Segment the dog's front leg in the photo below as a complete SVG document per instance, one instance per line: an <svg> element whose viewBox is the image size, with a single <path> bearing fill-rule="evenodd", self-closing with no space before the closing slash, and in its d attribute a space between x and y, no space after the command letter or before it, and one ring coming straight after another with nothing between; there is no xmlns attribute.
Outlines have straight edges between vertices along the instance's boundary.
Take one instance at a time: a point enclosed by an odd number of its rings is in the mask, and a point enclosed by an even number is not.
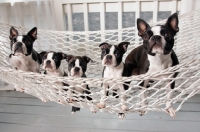
<svg viewBox="0 0 200 132"><path fill-rule="evenodd" d="M70 88L67 90L68 102L68 103L72 103L73 101L72 97L73 97L72 93L73 95L72 91L73 92L72 90L74 90L74 88Z"/></svg>
<svg viewBox="0 0 200 132"><path fill-rule="evenodd" d="M170 114L170 116L174 118L176 114L175 115L175 111L172 107L171 100L170 102L171 96L171 92L170 94L171 89L173 89L175 85L175 81L173 81L168 87L166 93L167 91L167 96L166 109L168 114Z"/></svg>
<svg viewBox="0 0 200 132"><path fill-rule="evenodd" d="M139 85L143 87L140 91L141 95L140 97L140 101L141 107L146 105L146 100L145 102L146 95L146 91L144 91L144 88L146 88L149 82L149 80L145 80ZM138 111L140 112L140 116L144 115L146 112L147 111L142 110Z"/></svg>
<svg viewBox="0 0 200 132"><path fill-rule="evenodd" d="M123 84L118 86L120 90L120 95L121 103L121 107L122 111L124 111L121 113L118 113L118 117L121 119L123 119L125 116L125 112L124 114L123 112L129 110L128 109L127 105L126 104L126 98L124 85Z"/></svg>
<svg viewBox="0 0 200 132"><path fill-rule="evenodd" d="M127 109L126 100L126 98L124 86L123 83L121 86L121 84L118 86L120 90L120 92L121 98L120 96L121 100L121 104L122 104L121 108L123 111L127 111L128 107Z"/></svg>
<svg viewBox="0 0 200 132"><path fill-rule="evenodd" d="M100 93L101 93L101 96L100 103L97 104L97 106L100 110L101 109L106 107L105 103L106 97L108 86L108 84L104 83L103 82L103 86L102 89Z"/></svg>

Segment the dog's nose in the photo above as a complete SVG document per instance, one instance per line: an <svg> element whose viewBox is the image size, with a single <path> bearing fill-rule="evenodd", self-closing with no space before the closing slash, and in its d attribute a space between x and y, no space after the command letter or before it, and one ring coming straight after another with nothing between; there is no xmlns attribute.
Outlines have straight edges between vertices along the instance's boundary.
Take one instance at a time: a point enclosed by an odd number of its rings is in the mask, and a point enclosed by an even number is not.
<svg viewBox="0 0 200 132"><path fill-rule="evenodd" d="M16 45L17 47L21 47L22 45L21 41L20 43L19 41Z"/></svg>
<svg viewBox="0 0 200 132"><path fill-rule="evenodd" d="M52 61L48 60L47 59L46 64L50 64L51 62Z"/></svg>
<svg viewBox="0 0 200 132"><path fill-rule="evenodd" d="M152 37L153 40L157 40L161 39L161 36L157 35L156 35Z"/></svg>
<svg viewBox="0 0 200 132"><path fill-rule="evenodd" d="M78 72L80 69L81 68L75 67L75 72Z"/></svg>
<svg viewBox="0 0 200 132"><path fill-rule="evenodd" d="M107 55L106 58L110 60L112 59L112 55Z"/></svg>

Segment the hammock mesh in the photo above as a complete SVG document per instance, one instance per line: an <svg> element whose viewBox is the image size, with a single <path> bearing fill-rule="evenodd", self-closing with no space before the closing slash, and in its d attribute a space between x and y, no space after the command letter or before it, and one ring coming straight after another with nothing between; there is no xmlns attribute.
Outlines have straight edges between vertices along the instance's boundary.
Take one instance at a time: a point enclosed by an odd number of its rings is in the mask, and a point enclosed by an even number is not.
<svg viewBox="0 0 200 132"><path fill-rule="evenodd" d="M129 89L125 92L126 96L126 104L129 110L124 113L138 112L142 110L149 111L166 111L166 101L170 101L175 111L179 111L185 101L196 94L200 91L200 23L199 25L200 17L200 10L198 10L179 16L179 28L180 30L176 37L174 49L178 57L180 64L158 72L136 76L105 79L101 77L103 68L101 64L100 56L101 52L98 46L102 42L107 42L113 44L117 44L122 41L127 41L131 43L126 54L124 55L124 59L130 51L142 43L141 39L137 36L136 27L126 28L119 30L99 31L79 32L60 31L38 30L38 38L34 44L34 49L39 52L48 50L61 51L67 54L78 55L86 55L94 61L88 64L88 68L86 74L88 78L79 78L63 77L47 76L43 74L13 70L8 62L8 57L10 53L9 28L10 30L11 25L3 23L0 23L0 78L13 86L17 89L23 88L25 93L32 95L44 101L52 101L66 105L72 105L91 110L101 111L102 112L117 113L121 112L121 100L111 95L107 96L105 101L106 107L102 109L98 109L96 105L100 102L102 88L101 83L109 83L114 85L108 90L110 91L119 84L123 84L125 82L131 82L129 85ZM91 96L93 100L89 101L83 98L75 98L80 100L69 104L67 92L63 89L70 89L74 87L84 88L85 84L90 87ZM173 95L171 99L167 99L166 91L168 87L173 80L175 80L176 84L174 89L169 92ZM154 81L148 89L139 86L139 83L146 79L150 79ZM16 26L15 27L20 34L25 34L30 29L22 27ZM73 86L61 86L54 82L61 82L73 84ZM145 99L140 101L141 96L144 92L148 93ZM178 76L173 79L171 75L175 72L179 72ZM170 75L169 77L158 79L159 75ZM65 68L67 68L67 62L63 61ZM141 105L144 101L148 103L144 106ZM166 20L152 24L164 23ZM76 96L80 96L82 93L76 93Z"/></svg>

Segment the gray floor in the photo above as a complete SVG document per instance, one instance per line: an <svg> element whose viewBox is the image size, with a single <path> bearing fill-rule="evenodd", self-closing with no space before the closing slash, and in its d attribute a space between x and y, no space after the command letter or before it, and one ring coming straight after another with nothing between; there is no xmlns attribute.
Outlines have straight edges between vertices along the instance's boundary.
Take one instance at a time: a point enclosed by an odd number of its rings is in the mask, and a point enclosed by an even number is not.
<svg viewBox="0 0 200 132"><path fill-rule="evenodd" d="M77 113L74 115L70 114L71 106L64 106L51 102L44 103L34 97L23 93L12 91L0 91L0 132L127 132L131 131L136 132L200 132L200 95L197 95L191 98L183 107L180 112L177 113L177 117L174 119L168 115L164 113L160 112L150 112L146 115L141 117L137 114L131 114L127 115L126 119L122 120L118 119L117 115L106 113L98 113L94 114L87 110L81 109L81 112Z"/></svg>

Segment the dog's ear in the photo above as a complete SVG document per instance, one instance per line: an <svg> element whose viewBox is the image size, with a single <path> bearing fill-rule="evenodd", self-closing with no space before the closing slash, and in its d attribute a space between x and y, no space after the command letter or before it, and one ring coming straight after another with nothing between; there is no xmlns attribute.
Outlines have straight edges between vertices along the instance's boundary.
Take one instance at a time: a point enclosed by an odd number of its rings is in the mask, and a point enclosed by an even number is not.
<svg viewBox="0 0 200 132"><path fill-rule="evenodd" d="M57 54L59 54L62 58L63 59L67 59L67 57L68 55L62 52L57 52Z"/></svg>
<svg viewBox="0 0 200 132"><path fill-rule="evenodd" d="M41 51L43 52L39 53L39 57L42 61L43 57L47 54L47 51Z"/></svg>
<svg viewBox="0 0 200 132"><path fill-rule="evenodd" d="M62 53L62 55L63 59L67 59L67 57L68 55L64 53Z"/></svg>
<svg viewBox="0 0 200 132"><path fill-rule="evenodd" d="M43 52L39 53L39 58L38 56L39 60L39 63L42 64L43 62L44 56L48 53L45 51L41 51Z"/></svg>
<svg viewBox="0 0 200 132"><path fill-rule="evenodd" d="M35 27L31 29L27 34L32 40L34 42L37 38L37 28Z"/></svg>
<svg viewBox="0 0 200 132"><path fill-rule="evenodd" d="M88 62L92 61L89 57L85 56L83 56L83 59L87 62L85 63L90 63Z"/></svg>
<svg viewBox="0 0 200 132"><path fill-rule="evenodd" d="M179 14L175 13L171 15L168 19L165 25L169 27L169 28L173 30L174 34L174 35L179 31L178 22L179 24L178 15Z"/></svg>
<svg viewBox="0 0 200 132"><path fill-rule="evenodd" d="M102 43L98 46L102 49L101 50L107 49L106 48L109 44L105 42L103 43Z"/></svg>
<svg viewBox="0 0 200 132"><path fill-rule="evenodd" d="M13 27L11 27L10 30L10 37L9 35L10 40L17 36L18 36L18 31Z"/></svg>
<svg viewBox="0 0 200 132"><path fill-rule="evenodd" d="M74 56L72 55L66 55L65 58L68 63Z"/></svg>
<svg viewBox="0 0 200 132"><path fill-rule="evenodd" d="M145 32L146 32L148 28L150 28L149 24L147 22L142 19L138 18L137 20L137 24L138 34L139 36L143 36Z"/></svg>
<svg viewBox="0 0 200 132"><path fill-rule="evenodd" d="M130 43L131 42L120 42L122 43L118 44L118 46L121 50L121 52L122 50L124 54L127 50L128 46Z"/></svg>

